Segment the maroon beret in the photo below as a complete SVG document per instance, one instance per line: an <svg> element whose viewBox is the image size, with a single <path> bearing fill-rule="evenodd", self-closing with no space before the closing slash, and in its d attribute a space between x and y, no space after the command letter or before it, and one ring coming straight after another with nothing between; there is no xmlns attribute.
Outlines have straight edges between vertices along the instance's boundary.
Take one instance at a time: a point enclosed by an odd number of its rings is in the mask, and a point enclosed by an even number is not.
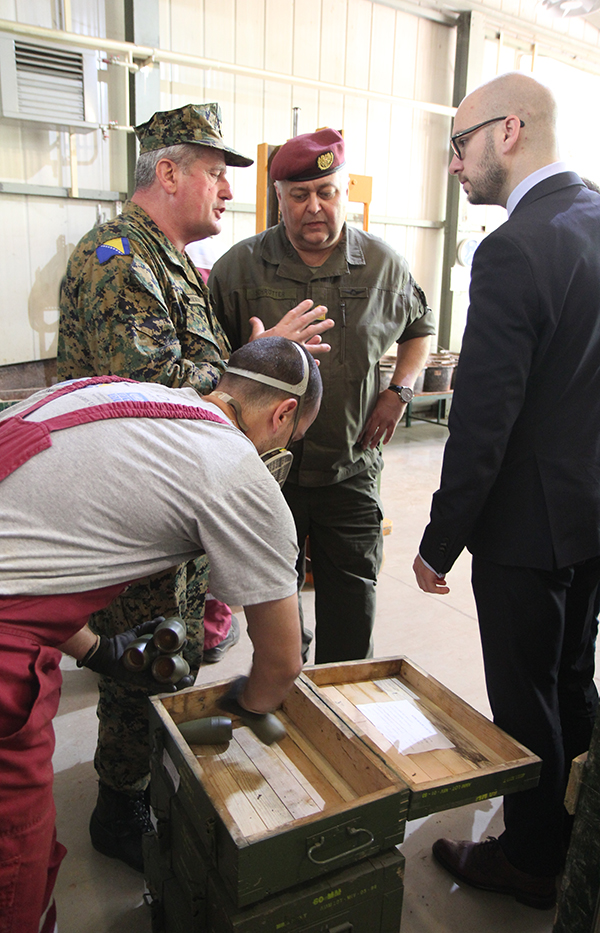
<svg viewBox="0 0 600 933"><path fill-rule="evenodd" d="M292 181L308 181L329 175L337 171L345 165L345 150L343 137L337 130L326 128L316 132L299 135L287 141L277 152L272 160L270 174L273 181L287 180Z"/></svg>

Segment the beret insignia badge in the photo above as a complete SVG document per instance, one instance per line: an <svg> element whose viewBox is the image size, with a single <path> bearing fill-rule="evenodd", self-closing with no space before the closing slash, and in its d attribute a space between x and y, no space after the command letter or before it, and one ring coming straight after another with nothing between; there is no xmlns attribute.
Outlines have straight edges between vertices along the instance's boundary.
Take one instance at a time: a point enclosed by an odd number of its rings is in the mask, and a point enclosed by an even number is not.
<svg viewBox="0 0 600 933"><path fill-rule="evenodd" d="M325 171L329 169L332 165L334 161L334 153L330 150L319 155L317 159L317 166L321 171Z"/></svg>

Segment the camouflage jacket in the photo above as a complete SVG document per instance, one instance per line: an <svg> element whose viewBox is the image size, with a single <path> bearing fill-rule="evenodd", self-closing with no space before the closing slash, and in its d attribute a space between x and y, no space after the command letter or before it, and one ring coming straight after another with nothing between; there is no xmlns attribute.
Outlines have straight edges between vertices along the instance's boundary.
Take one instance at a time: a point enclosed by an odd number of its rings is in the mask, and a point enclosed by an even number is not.
<svg viewBox="0 0 600 933"><path fill-rule="evenodd" d="M208 290L186 255L180 253L139 205L127 201L122 215L86 233L72 253L61 288L58 351L58 373L60 380L100 374L113 374L146 381L155 381L173 387L190 385L202 394L209 392L225 369L230 346L210 307Z"/></svg>

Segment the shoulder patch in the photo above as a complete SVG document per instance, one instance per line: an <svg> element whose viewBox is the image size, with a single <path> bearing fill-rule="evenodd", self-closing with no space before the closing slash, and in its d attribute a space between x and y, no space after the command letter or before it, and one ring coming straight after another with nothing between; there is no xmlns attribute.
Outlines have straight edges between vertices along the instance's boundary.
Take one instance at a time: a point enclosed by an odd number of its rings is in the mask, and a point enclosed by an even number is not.
<svg viewBox="0 0 600 933"><path fill-rule="evenodd" d="M128 238L123 237L111 239L100 245L96 249L96 255L100 264L104 263L114 255L130 255L131 252Z"/></svg>

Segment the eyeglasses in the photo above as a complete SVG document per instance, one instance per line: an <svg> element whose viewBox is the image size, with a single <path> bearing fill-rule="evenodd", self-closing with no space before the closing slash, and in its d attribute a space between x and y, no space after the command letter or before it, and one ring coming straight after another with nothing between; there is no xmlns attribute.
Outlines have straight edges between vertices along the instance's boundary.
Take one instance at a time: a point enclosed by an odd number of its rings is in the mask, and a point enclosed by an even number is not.
<svg viewBox="0 0 600 933"><path fill-rule="evenodd" d="M462 154L456 142L459 139L487 125L507 119L506 115L489 119L457 133L452 136L450 141L452 150L454 154L457 158L462 159ZM520 126L521 128L525 126L524 122L520 119Z"/></svg>

